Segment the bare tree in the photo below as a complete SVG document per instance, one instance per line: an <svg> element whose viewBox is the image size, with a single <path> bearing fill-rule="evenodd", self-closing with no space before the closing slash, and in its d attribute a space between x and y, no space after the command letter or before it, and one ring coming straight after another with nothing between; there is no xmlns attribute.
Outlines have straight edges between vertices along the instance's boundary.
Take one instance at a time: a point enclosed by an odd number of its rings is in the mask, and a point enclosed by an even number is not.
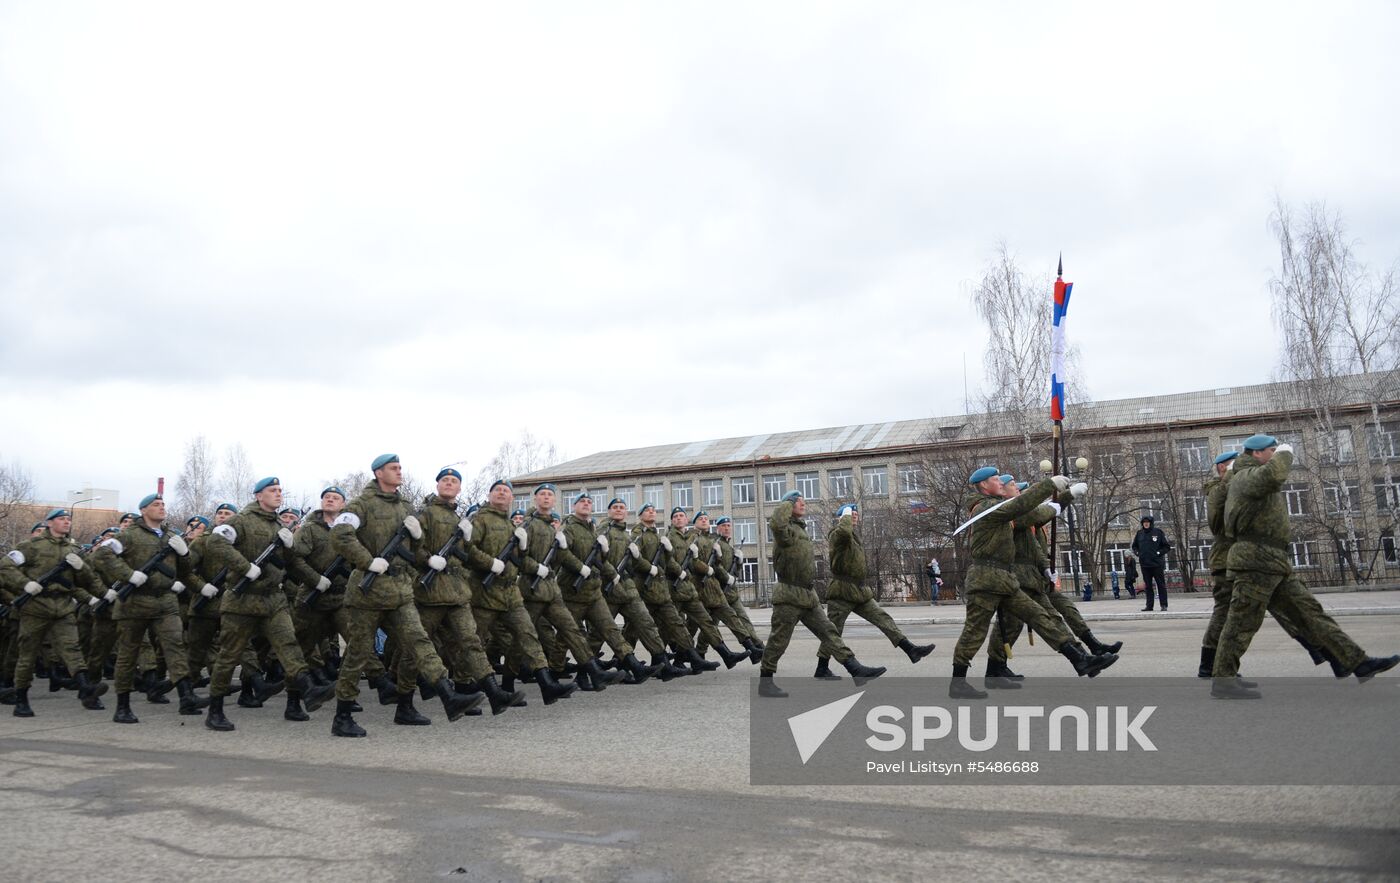
<svg viewBox="0 0 1400 883"><path fill-rule="evenodd" d="M24 516L34 508L30 503L35 493L32 475L17 463L0 464L0 547L9 549L28 536L30 525Z"/></svg>
<svg viewBox="0 0 1400 883"><path fill-rule="evenodd" d="M235 443L225 453L223 470L221 476L220 485L223 501L231 502L241 507L248 501L252 493L252 487L257 478L246 451L241 443Z"/></svg>
<svg viewBox="0 0 1400 883"><path fill-rule="evenodd" d="M491 484L499 478L511 478L539 470L554 465L565 458L552 440L539 439L526 428L517 440L503 442L497 452L477 473L472 479L464 483L462 498L470 503L478 503L483 501Z"/></svg>
<svg viewBox="0 0 1400 883"><path fill-rule="evenodd" d="M215 499L218 483L215 451L205 436L201 434L186 442L184 462L175 482L175 497L172 518L181 523L196 514L208 514L217 503Z"/></svg>

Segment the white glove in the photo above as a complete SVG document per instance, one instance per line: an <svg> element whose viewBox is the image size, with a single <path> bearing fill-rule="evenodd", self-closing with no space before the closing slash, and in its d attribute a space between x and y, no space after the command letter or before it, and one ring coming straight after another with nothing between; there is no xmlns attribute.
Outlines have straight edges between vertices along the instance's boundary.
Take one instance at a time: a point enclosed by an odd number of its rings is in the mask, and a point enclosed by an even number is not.
<svg viewBox="0 0 1400 883"><path fill-rule="evenodd" d="M615 586L619 584L621 579L621 574L617 573L613 578L610 584L611 586Z"/></svg>
<svg viewBox="0 0 1400 883"><path fill-rule="evenodd" d="M110 589L104 594L103 599L109 603L115 603L119 597L118 593L114 589Z"/></svg>
<svg viewBox="0 0 1400 883"><path fill-rule="evenodd" d="M609 542L605 535L598 535L596 538L596 542L601 550L605 553L609 552Z"/></svg>
<svg viewBox="0 0 1400 883"><path fill-rule="evenodd" d="M420 540L422 537L422 527L416 516L410 515L404 518L403 523L409 534L415 540Z"/></svg>
<svg viewBox="0 0 1400 883"><path fill-rule="evenodd" d="M331 585L332 585L330 580L324 576L319 576L315 591L322 593L330 589Z"/></svg>
<svg viewBox="0 0 1400 883"><path fill-rule="evenodd" d="M446 559L439 555L435 554L428 558L428 565L432 570L440 572L444 570L447 564Z"/></svg>
<svg viewBox="0 0 1400 883"><path fill-rule="evenodd" d="M705 570L707 576L714 574L714 569L708 564L704 564Z"/></svg>
<svg viewBox="0 0 1400 883"><path fill-rule="evenodd" d="M139 587L145 584L148 578L144 572L137 570L132 573L128 580L133 586Z"/></svg>
<svg viewBox="0 0 1400 883"><path fill-rule="evenodd" d="M292 548L295 541L292 531L284 527L277 531L278 538L286 548Z"/></svg>
<svg viewBox="0 0 1400 883"><path fill-rule="evenodd" d="M42 585L36 581L31 580L26 583L24 587L25 592L30 595L36 595L43 591Z"/></svg>
<svg viewBox="0 0 1400 883"><path fill-rule="evenodd" d="M549 574L550 571L548 567L542 564L539 564L536 571L538 578L546 578Z"/></svg>
<svg viewBox="0 0 1400 883"><path fill-rule="evenodd" d="M168 541L168 545L173 549L178 556L183 557L187 555L189 550L187 544L181 536L171 535Z"/></svg>
<svg viewBox="0 0 1400 883"><path fill-rule="evenodd" d="M257 580L260 576L262 572L260 566L251 562L245 574L246 578L250 580Z"/></svg>
<svg viewBox="0 0 1400 883"><path fill-rule="evenodd" d="M1293 451L1293 447L1287 443L1279 443L1276 448L1277 453L1285 453L1283 452L1292 453Z"/></svg>
<svg viewBox="0 0 1400 883"><path fill-rule="evenodd" d="M652 564L649 568L649 576L653 577L657 576L659 572L658 567Z"/></svg>
<svg viewBox="0 0 1400 883"><path fill-rule="evenodd" d="M679 580L688 580L690 576L689 569L684 570L680 573Z"/></svg>
<svg viewBox="0 0 1400 883"><path fill-rule="evenodd" d="M1052 501L1048 501L1046 505L1051 508L1056 516L1057 516L1061 513L1062 509L1061 505L1056 502Z"/></svg>
<svg viewBox="0 0 1400 883"><path fill-rule="evenodd" d="M660 544L669 552L673 551L673 546L668 536L660 534L659 539Z"/></svg>
<svg viewBox="0 0 1400 883"><path fill-rule="evenodd" d="M634 559L640 558L641 556L639 548L635 542L629 542L627 548Z"/></svg>
<svg viewBox="0 0 1400 883"><path fill-rule="evenodd" d="M71 569L75 571L81 571L86 564L81 557L75 553L69 553L64 556L64 559Z"/></svg>
<svg viewBox="0 0 1400 883"><path fill-rule="evenodd" d="M581 576L585 579L589 578L593 570L586 564L581 566L579 572Z"/></svg>
<svg viewBox="0 0 1400 883"><path fill-rule="evenodd" d="M1081 482L1077 482L1070 487L1070 492L1075 499L1082 497L1087 493L1088 489L1087 483Z"/></svg>
<svg viewBox="0 0 1400 883"><path fill-rule="evenodd" d="M499 575L504 572L505 566L504 562L498 558L494 558L490 566L491 573Z"/></svg>
<svg viewBox="0 0 1400 883"><path fill-rule="evenodd" d="M525 548L528 544L528 533L523 526L519 526L514 529L513 533L517 540L517 543L520 548Z"/></svg>
<svg viewBox="0 0 1400 883"><path fill-rule="evenodd" d="M186 587L183 583L176 579L170 586L171 591L177 595L185 591Z"/></svg>
<svg viewBox="0 0 1400 883"><path fill-rule="evenodd" d="M1067 477L1059 475L1051 476L1051 480L1057 492L1061 493L1070 489L1070 482Z"/></svg>
<svg viewBox="0 0 1400 883"><path fill-rule="evenodd" d="M567 538L564 533L561 531L556 533L555 540L556 545L561 549L568 549L568 543Z"/></svg>
<svg viewBox="0 0 1400 883"><path fill-rule="evenodd" d="M689 551L692 557L699 557L698 545L692 542L689 546Z"/></svg>
<svg viewBox="0 0 1400 883"><path fill-rule="evenodd" d="M231 544L236 543L237 537L237 532L231 525L227 524L215 525L212 530L212 534L217 535L223 538ZM116 554L121 554L119 549Z"/></svg>
<svg viewBox="0 0 1400 883"><path fill-rule="evenodd" d="M472 538L473 532L472 522L466 518L459 519L458 529L462 534L465 540L469 542Z"/></svg>
<svg viewBox="0 0 1400 883"><path fill-rule="evenodd" d="M727 580L727 586L733 586L736 582L736 578L730 573Z"/></svg>
<svg viewBox="0 0 1400 883"><path fill-rule="evenodd" d="M201 595L206 598L212 598L216 596L218 592L218 588L212 584L207 583L200 591Z"/></svg>
<svg viewBox="0 0 1400 883"><path fill-rule="evenodd" d="M89 607L94 607L100 603L101 603L101 598L97 597L92 597L89 602Z"/></svg>
<svg viewBox="0 0 1400 883"><path fill-rule="evenodd" d="M375 557L370 563L367 568L368 571L378 574L382 574L386 572L388 568L388 563L385 558Z"/></svg>

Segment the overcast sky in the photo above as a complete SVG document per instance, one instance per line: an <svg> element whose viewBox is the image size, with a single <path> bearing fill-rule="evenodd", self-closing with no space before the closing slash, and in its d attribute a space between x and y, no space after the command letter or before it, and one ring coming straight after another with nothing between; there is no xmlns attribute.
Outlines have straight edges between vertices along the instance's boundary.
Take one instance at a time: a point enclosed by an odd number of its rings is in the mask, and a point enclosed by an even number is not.
<svg viewBox="0 0 1400 883"><path fill-rule="evenodd" d="M1052 273L1060 249L1075 290L1070 329L1092 396L1104 399L1267 381L1276 357L1266 281L1277 260L1266 222L1275 193L1294 203L1323 199L1344 213L1366 259L1382 266L1400 255L1400 117L1395 112L1400 14L1394 4L733 3L545 4L75 4L0 2L0 459L29 468L45 498L88 483L121 489L124 506L179 470L184 442L197 433L244 444L257 471L305 493L392 450L419 476L458 460L471 472L526 426L576 457L602 449L962 412L965 365L975 391L985 335L969 303L970 287L1003 239L1030 273Z"/></svg>

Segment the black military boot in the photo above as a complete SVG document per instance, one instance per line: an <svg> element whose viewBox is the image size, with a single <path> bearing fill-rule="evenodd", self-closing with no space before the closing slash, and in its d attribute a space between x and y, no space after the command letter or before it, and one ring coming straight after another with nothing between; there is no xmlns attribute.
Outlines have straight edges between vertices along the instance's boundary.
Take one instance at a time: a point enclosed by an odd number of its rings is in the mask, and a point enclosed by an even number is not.
<svg viewBox="0 0 1400 883"><path fill-rule="evenodd" d="M435 686L424 674L418 673L416 680L420 695L425 701L431 699L435 694Z"/></svg>
<svg viewBox="0 0 1400 883"><path fill-rule="evenodd" d="M297 690L302 703L307 712L313 712L317 710L335 694L335 684L316 685L307 673L303 672L292 680L293 688Z"/></svg>
<svg viewBox="0 0 1400 883"><path fill-rule="evenodd" d="M1086 632L1083 636L1083 641L1093 655L1115 654L1119 653L1123 645L1123 641L1118 641L1110 645L1106 645L1101 642L1090 632Z"/></svg>
<svg viewBox="0 0 1400 883"><path fill-rule="evenodd" d="M851 675L857 684L862 684L865 680L877 678L887 672L886 667L869 667L862 664L852 655L845 660L842 664Z"/></svg>
<svg viewBox="0 0 1400 883"><path fill-rule="evenodd" d="M0 679L0 704L9 705L14 705L16 693L12 679Z"/></svg>
<svg viewBox="0 0 1400 883"><path fill-rule="evenodd" d="M582 692L600 692L606 689L606 684L601 682L595 683L591 672L581 666L574 678L574 682Z"/></svg>
<svg viewBox="0 0 1400 883"><path fill-rule="evenodd" d="M314 685L321 686L332 684L333 682L326 674L322 668L314 668L308 667L308 675Z"/></svg>
<svg viewBox="0 0 1400 883"><path fill-rule="evenodd" d="M773 679L773 674L761 672L759 677L758 696L765 698L787 698L789 694L776 685Z"/></svg>
<svg viewBox="0 0 1400 883"><path fill-rule="evenodd" d="M741 638L741 645L746 649L750 662L756 665L761 662L763 654L763 650L752 638Z"/></svg>
<svg viewBox="0 0 1400 883"><path fill-rule="evenodd" d="M676 678L690 674L689 670L672 662L670 656L665 651L653 654L653 667L659 680L666 683Z"/></svg>
<svg viewBox="0 0 1400 883"><path fill-rule="evenodd" d="M1400 663L1400 654L1383 658L1367 657L1352 673L1356 676L1359 682L1364 683L1376 675L1393 668Z"/></svg>
<svg viewBox="0 0 1400 883"><path fill-rule="evenodd" d="M300 692L294 687L286 690L286 705L283 716L285 720L297 722L305 722L310 720L310 716L302 707Z"/></svg>
<svg viewBox="0 0 1400 883"><path fill-rule="evenodd" d="M29 687L16 689L13 716L29 718L34 717L34 713L29 703L28 697Z"/></svg>
<svg viewBox="0 0 1400 883"><path fill-rule="evenodd" d="M1339 679L1349 677L1351 672L1342 662L1325 649L1319 648L1319 652L1323 655L1324 659L1329 663L1335 677Z"/></svg>
<svg viewBox="0 0 1400 883"><path fill-rule="evenodd" d="M98 697L106 693L109 685L102 681L92 682L85 671L80 671L76 677L79 698L84 708L92 710L102 710L103 706Z"/></svg>
<svg viewBox="0 0 1400 883"><path fill-rule="evenodd" d="M237 706L245 708L262 708L263 702L257 698L256 692L251 677L245 675L242 679L240 692L237 701Z"/></svg>
<svg viewBox="0 0 1400 883"><path fill-rule="evenodd" d="M128 724L136 724L140 722L131 710L130 701L130 692L117 693L117 708L114 714L113 721L117 723Z"/></svg>
<svg viewBox="0 0 1400 883"><path fill-rule="evenodd" d="M1200 662L1197 674L1197 678L1208 678L1212 677L1214 661L1216 654L1216 649L1202 646L1201 651Z"/></svg>
<svg viewBox="0 0 1400 883"><path fill-rule="evenodd" d="M225 715L223 709L224 696L210 698L205 719L205 726L211 730L225 732L235 730L235 726Z"/></svg>
<svg viewBox="0 0 1400 883"><path fill-rule="evenodd" d="M493 673L484 677L475 682L478 691L486 697L490 704L492 715L499 715L515 704L516 700L524 701L524 692L507 691L498 682Z"/></svg>
<svg viewBox="0 0 1400 883"><path fill-rule="evenodd" d="M1004 662L988 657L984 683L987 689L1020 689L1022 685L1016 680L1004 675L1002 671L1009 671Z"/></svg>
<svg viewBox="0 0 1400 883"><path fill-rule="evenodd" d="M268 660L265 676L268 682L272 683L284 681L286 673L285 668L279 660L275 659ZM264 700L270 697L264 697Z"/></svg>
<svg viewBox="0 0 1400 883"><path fill-rule="evenodd" d="M1073 641L1069 641L1058 651L1070 661L1079 676L1095 677L1100 672L1115 663L1119 659L1115 654L1087 655L1081 647Z"/></svg>
<svg viewBox="0 0 1400 883"><path fill-rule="evenodd" d="M904 651L912 663L917 663L927 656L936 649L936 645L931 643L926 645L915 645L908 638L904 638L899 642L898 647Z"/></svg>
<svg viewBox="0 0 1400 883"><path fill-rule="evenodd" d="M1294 638L1308 653L1314 665L1319 665L1328 659L1321 649L1312 644L1300 635L1295 635Z"/></svg>
<svg viewBox="0 0 1400 883"><path fill-rule="evenodd" d="M253 696L258 703L256 707L261 707L261 704L284 690L285 686L285 679L270 680L255 671L251 676L244 679L245 683L251 682Z"/></svg>
<svg viewBox="0 0 1400 883"><path fill-rule="evenodd" d="M550 705L559 699L568 698L578 687L577 683L561 684L549 669L542 668L535 671L534 677L540 688L543 701L545 705ZM525 701L522 697L518 704L524 706Z"/></svg>
<svg viewBox="0 0 1400 883"><path fill-rule="evenodd" d="M596 659L591 658L585 662L581 663L576 680L587 678L591 684L591 691L600 692L609 685L621 679L621 674L613 672L605 672ZM581 687L585 690L589 690L589 687Z"/></svg>
<svg viewBox="0 0 1400 883"><path fill-rule="evenodd" d="M196 715L208 705L209 701L207 697L200 697L196 695L189 677L180 679L176 684L179 700L179 714L184 715Z"/></svg>
<svg viewBox="0 0 1400 883"><path fill-rule="evenodd" d="M651 677L652 673L651 668L641 663L641 662L634 653L628 653L622 659L621 664L633 678L633 682L637 684L643 683Z"/></svg>
<svg viewBox="0 0 1400 883"><path fill-rule="evenodd" d="M474 711L481 714L477 707L485 701L485 695L479 692L474 694L466 695L456 692L453 683L446 675L436 682L436 692L442 703L450 721L456 721Z"/></svg>
<svg viewBox="0 0 1400 883"><path fill-rule="evenodd" d="M379 704L383 706L391 705L397 703L398 692L394 678L386 672L375 678L370 678L369 683L377 692Z"/></svg>
<svg viewBox="0 0 1400 883"><path fill-rule="evenodd" d="M819 656L813 677L816 679L829 680L843 680L840 676L830 670L829 666L830 658Z"/></svg>
<svg viewBox="0 0 1400 883"><path fill-rule="evenodd" d="M148 687L145 692L148 702L155 704L169 704L170 700L165 696L176 688L173 682L167 679L153 679L148 682Z"/></svg>
<svg viewBox="0 0 1400 883"><path fill-rule="evenodd" d="M726 644L722 642L715 648L723 661L726 669L731 669L748 657L748 653L736 653L730 650Z"/></svg>
<svg viewBox="0 0 1400 883"><path fill-rule="evenodd" d="M57 692L66 689L72 689L74 685L73 680L64 663L58 662L51 666L49 670L49 692Z"/></svg>
<svg viewBox="0 0 1400 883"><path fill-rule="evenodd" d="M1219 699L1257 699L1262 697L1258 691L1247 686L1237 677L1217 677L1212 679L1211 697Z"/></svg>
<svg viewBox="0 0 1400 883"><path fill-rule="evenodd" d="M968 665L954 664L953 669L953 675L950 681L948 694L950 699L987 699L988 693L972 686L967 680Z"/></svg>
<svg viewBox="0 0 1400 883"><path fill-rule="evenodd" d="M419 726L431 725L431 720L416 709L413 702L414 698L414 692L398 694L397 707L393 722L398 725Z"/></svg>
<svg viewBox="0 0 1400 883"><path fill-rule="evenodd" d="M705 671L712 671L718 669L720 663L704 659L694 648L690 648L682 652L686 660L692 666L692 674L698 674Z"/></svg>
<svg viewBox="0 0 1400 883"><path fill-rule="evenodd" d="M348 700L337 700L337 707L331 730L333 736L342 737L363 737L367 735L366 731L357 724L352 715L351 709L352 701Z"/></svg>

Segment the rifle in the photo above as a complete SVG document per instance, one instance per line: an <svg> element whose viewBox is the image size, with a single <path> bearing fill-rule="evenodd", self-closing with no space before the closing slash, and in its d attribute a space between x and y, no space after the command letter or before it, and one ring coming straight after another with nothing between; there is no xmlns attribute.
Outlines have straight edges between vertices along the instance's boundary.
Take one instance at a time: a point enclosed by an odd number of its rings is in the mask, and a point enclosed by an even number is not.
<svg viewBox="0 0 1400 883"><path fill-rule="evenodd" d="M257 557L251 564L260 568L283 547L282 540L275 538ZM254 581L245 574L229 590L229 594L237 596L242 593L247 586Z"/></svg>
<svg viewBox="0 0 1400 883"><path fill-rule="evenodd" d="M35 580L46 590L49 583L57 580L66 571L72 569L70 564L65 559ZM22 592L10 605L10 610L19 611L33 596Z"/></svg>
<svg viewBox="0 0 1400 883"><path fill-rule="evenodd" d="M333 583L341 575L348 575L350 571L345 556L337 555L325 571L319 574ZM321 596L322 591L313 586L299 606L308 608Z"/></svg>
<svg viewBox="0 0 1400 883"><path fill-rule="evenodd" d="M412 564L416 565L416 560L410 550L404 547L404 541L411 538L406 526L401 524L377 556L389 562L395 557L400 557ZM375 580L380 575L367 569L359 584L359 588L364 592L368 592Z"/></svg>
<svg viewBox="0 0 1400 883"><path fill-rule="evenodd" d="M686 578L687 569L694 558L694 553L693 551L696 543L692 542L688 544L686 553L681 564L678 577L672 581L672 591L678 590L682 581Z"/></svg>
<svg viewBox="0 0 1400 883"><path fill-rule="evenodd" d="M596 540L583 562L583 566L587 567L591 570L596 564L599 556L602 552L602 545ZM580 572L573 585L572 592L578 592L583 585L586 579Z"/></svg>
<svg viewBox="0 0 1400 883"><path fill-rule="evenodd" d="M512 533L511 537L501 551L496 557L504 562L508 558L513 554L519 546L519 538ZM489 588L494 582L498 574L493 571L489 571L481 581L483 588Z"/></svg>
<svg viewBox="0 0 1400 883"><path fill-rule="evenodd" d="M226 565L220 570L208 584L213 585L216 589L221 589L228 575L228 566ZM216 591L216 595L212 597L207 597L202 594L193 602L192 608L192 612L200 612L213 598L218 596Z"/></svg>
<svg viewBox="0 0 1400 883"><path fill-rule="evenodd" d="M650 568L657 568L659 573L659 568L662 556L666 550L665 547L658 542L657 549L650 562ZM649 569L648 574L643 584L644 589L649 587L655 577L652 574Z"/></svg>
<svg viewBox="0 0 1400 883"><path fill-rule="evenodd" d="M148 559L138 570L147 575L176 550L166 543L162 548ZM128 599L131 593L136 587L127 579L117 588L118 600L124 601ZM94 608L95 612L99 612L110 604L104 598Z"/></svg>
<svg viewBox="0 0 1400 883"><path fill-rule="evenodd" d="M542 561L540 562L543 566L548 567L556 551L559 547L558 538L559 534L556 534L556 538L551 544ZM529 588L533 592L544 577L537 574L532 581Z"/></svg>
<svg viewBox="0 0 1400 883"><path fill-rule="evenodd" d="M633 560L633 557L630 546L634 544L629 539L628 547L619 561L615 568L617 572L613 581L609 583L603 588L604 594L610 597L612 588L621 581L626 573L630 570L630 566Z"/></svg>
<svg viewBox="0 0 1400 883"><path fill-rule="evenodd" d="M448 540L437 552L437 556L445 558L451 556L456 558L465 565L469 560L467 555L461 544L467 539L459 525ZM430 589L441 572L430 568L420 578L418 582L425 589Z"/></svg>

